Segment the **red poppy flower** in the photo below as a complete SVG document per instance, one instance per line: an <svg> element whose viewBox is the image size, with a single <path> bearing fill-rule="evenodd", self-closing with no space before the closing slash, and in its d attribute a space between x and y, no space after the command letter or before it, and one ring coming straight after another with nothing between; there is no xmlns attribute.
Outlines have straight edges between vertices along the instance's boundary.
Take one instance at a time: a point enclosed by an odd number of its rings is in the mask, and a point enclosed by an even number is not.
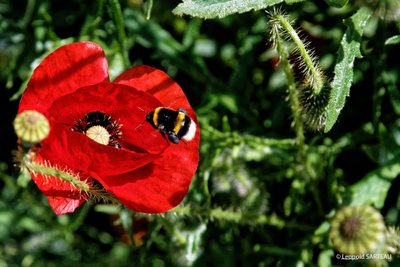
<svg viewBox="0 0 400 267"><path fill-rule="evenodd" d="M146 114L158 107L168 107L172 109L184 108L193 122L197 124L197 118L180 86L162 71L148 66L139 66L127 70L113 82L109 82L107 63L103 50L96 43L86 42L79 42L61 47L46 57L34 71L20 102L18 113L28 110L35 110L46 116L50 124L50 133L37 147L34 162L73 173L86 181L96 180L108 191L112 192L127 208L140 212L157 213L169 210L181 202L187 191L198 164L198 151L200 135L197 127L195 137L191 141L174 144L170 142L146 120ZM39 188L47 197L51 206L57 215L72 212L88 198L70 184L55 177L50 177L32 172L32 177ZM106 130L105 138L100 141L88 136L95 136Z"/></svg>

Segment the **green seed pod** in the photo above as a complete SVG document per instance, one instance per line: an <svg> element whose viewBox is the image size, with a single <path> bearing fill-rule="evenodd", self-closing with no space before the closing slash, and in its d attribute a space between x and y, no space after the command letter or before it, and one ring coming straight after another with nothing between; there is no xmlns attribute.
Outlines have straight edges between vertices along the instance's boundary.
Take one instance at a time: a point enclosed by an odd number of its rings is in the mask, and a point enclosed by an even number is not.
<svg viewBox="0 0 400 267"><path fill-rule="evenodd" d="M42 114L36 111L32 110L27 110L17 115L16 119L15 119L13 124L16 135L24 142L33 144L38 143L45 139L48 135L50 131L50 126L48 121L46 117Z"/></svg>
<svg viewBox="0 0 400 267"><path fill-rule="evenodd" d="M373 208L369 206L361 205L363 206L347 206L338 211L331 222L330 237L335 249L341 253L349 255L355 255L372 252L381 245L382 245L385 239L386 228L381 214Z"/></svg>

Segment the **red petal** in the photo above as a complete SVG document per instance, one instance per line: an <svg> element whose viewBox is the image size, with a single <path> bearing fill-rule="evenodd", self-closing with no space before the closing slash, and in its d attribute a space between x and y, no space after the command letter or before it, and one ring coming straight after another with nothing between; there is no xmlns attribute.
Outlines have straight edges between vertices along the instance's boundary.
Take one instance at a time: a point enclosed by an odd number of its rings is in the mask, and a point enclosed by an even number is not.
<svg viewBox="0 0 400 267"><path fill-rule="evenodd" d="M159 213L167 211L178 205L186 195L198 164L198 151L189 148L189 145L182 142L177 145L171 145L162 156L151 163L141 168L126 174L115 176L111 176L93 177L97 180L109 191L110 191L128 208L138 212L151 213ZM186 152L181 149L173 148L180 146L188 149Z"/></svg>
<svg viewBox="0 0 400 267"><path fill-rule="evenodd" d="M70 93L81 87L98 83L108 79L108 71L107 62L102 48L96 44L91 42L78 42L72 44L66 45L59 48L47 56L34 71L32 76L24 93L21 100L18 113L23 111L32 109L45 114L54 101L60 97Z"/></svg>
<svg viewBox="0 0 400 267"><path fill-rule="evenodd" d="M195 138L191 141L187 142L182 141L177 145L171 144L164 152L161 157L156 159L150 164L129 173L117 176L105 176L95 177L125 205L129 208L138 212L155 213L165 212L179 204L187 193L191 180L194 175L198 165L199 154L198 156L200 135L199 127L197 127ZM180 107L185 108L193 121L197 124L197 119L195 114L187 100L185 95L182 90L168 75L161 71L147 66L140 66L128 70L116 79L116 83L129 85L139 90L145 91L156 97L165 106L176 109Z"/></svg>
<svg viewBox="0 0 400 267"><path fill-rule="evenodd" d="M168 146L166 140L147 123L145 123L145 113L137 107L151 109L161 104L156 99L149 95L127 86L104 82L91 86L82 88L55 101L48 113L51 125L51 130L47 139L42 142L42 147L39 152L41 156L55 163L61 162L72 168L77 169L93 175L115 175L131 171L141 167L157 158ZM122 150L97 143L81 133L71 131L75 121L92 111L100 111L112 117L123 125L121 129L122 133Z"/></svg>
<svg viewBox="0 0 400 267"><path fill-rule="evenodd" d="M190 105L184 93L178 84L164 72L158 69L146 65L142 65L127 70L115 79L113 83L125 84L135 88L138 90L144 91L150 94L159 100L163 105L174 109L183 108L187 110L190 118L196 122L197 122L197 118Z"/></svg>

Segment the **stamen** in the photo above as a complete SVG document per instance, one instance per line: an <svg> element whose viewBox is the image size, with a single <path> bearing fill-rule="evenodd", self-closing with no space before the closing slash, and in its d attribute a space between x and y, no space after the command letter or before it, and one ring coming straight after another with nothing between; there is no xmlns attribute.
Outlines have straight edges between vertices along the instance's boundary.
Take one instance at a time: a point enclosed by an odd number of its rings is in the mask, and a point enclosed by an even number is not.
<svg viewBox="0 0 400 267"><path fill-rule="evenodd" d="M122 138L122 134L120 130L122 126L110 116L98 111L87 113L84 117L76 121L74 126L70 129L73 131L79 132L84 134L93 140L101 144L108 145L117 148L122 148L118 140Z"/></svg>

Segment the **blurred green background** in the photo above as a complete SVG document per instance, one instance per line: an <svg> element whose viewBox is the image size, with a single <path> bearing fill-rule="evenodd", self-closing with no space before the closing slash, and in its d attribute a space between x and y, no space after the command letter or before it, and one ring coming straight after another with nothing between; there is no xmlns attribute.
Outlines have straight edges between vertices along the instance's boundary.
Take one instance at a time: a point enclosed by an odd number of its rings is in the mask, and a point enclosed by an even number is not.
<svg viewBox="0 0 400 267"><path fill-rule="evenodd" d="M188 16L176 16L171 12L181 1L103 0L92 1L0 0L0 111L3 122L0 133L0 266L191 266L311 266L356 265L360 263L338 261L328 238L329 219L340 206L350 204L369 204L379 209L388 225L399 225L400 141L399 44L385 45L385 40L400 33L400 21L385 21L380 13L375 13L365 28L360 44L363 57L355 60L354 79L350 94L337 122L329 133L307 132L302 155L295 141L295 133L291 125L293 118L287 97L287 84L282 69L277 66L278 58L269 41L266 13L262 10L205 20ZM202 133L200 164L189 193L177 210L156 216L144 215L98 203L86 204L71 215L55 216L45 198L29 178L20 174L13 161L12 152L18 145L12 126L19 99L33 69L45 55L61 45L80 40L88 40L99 43L106 52L112 79L131 66L144 64L163 69L180 84L197 113ZM296 20L295 25L309 41L328 77L332 79L341 39L346 29L343 20L351 16L365 1L351 2L343 8L334 8L322 1L302 1L294 5L279 5ZM400 262L396 257L391 265L400 267Z"/></svg>

